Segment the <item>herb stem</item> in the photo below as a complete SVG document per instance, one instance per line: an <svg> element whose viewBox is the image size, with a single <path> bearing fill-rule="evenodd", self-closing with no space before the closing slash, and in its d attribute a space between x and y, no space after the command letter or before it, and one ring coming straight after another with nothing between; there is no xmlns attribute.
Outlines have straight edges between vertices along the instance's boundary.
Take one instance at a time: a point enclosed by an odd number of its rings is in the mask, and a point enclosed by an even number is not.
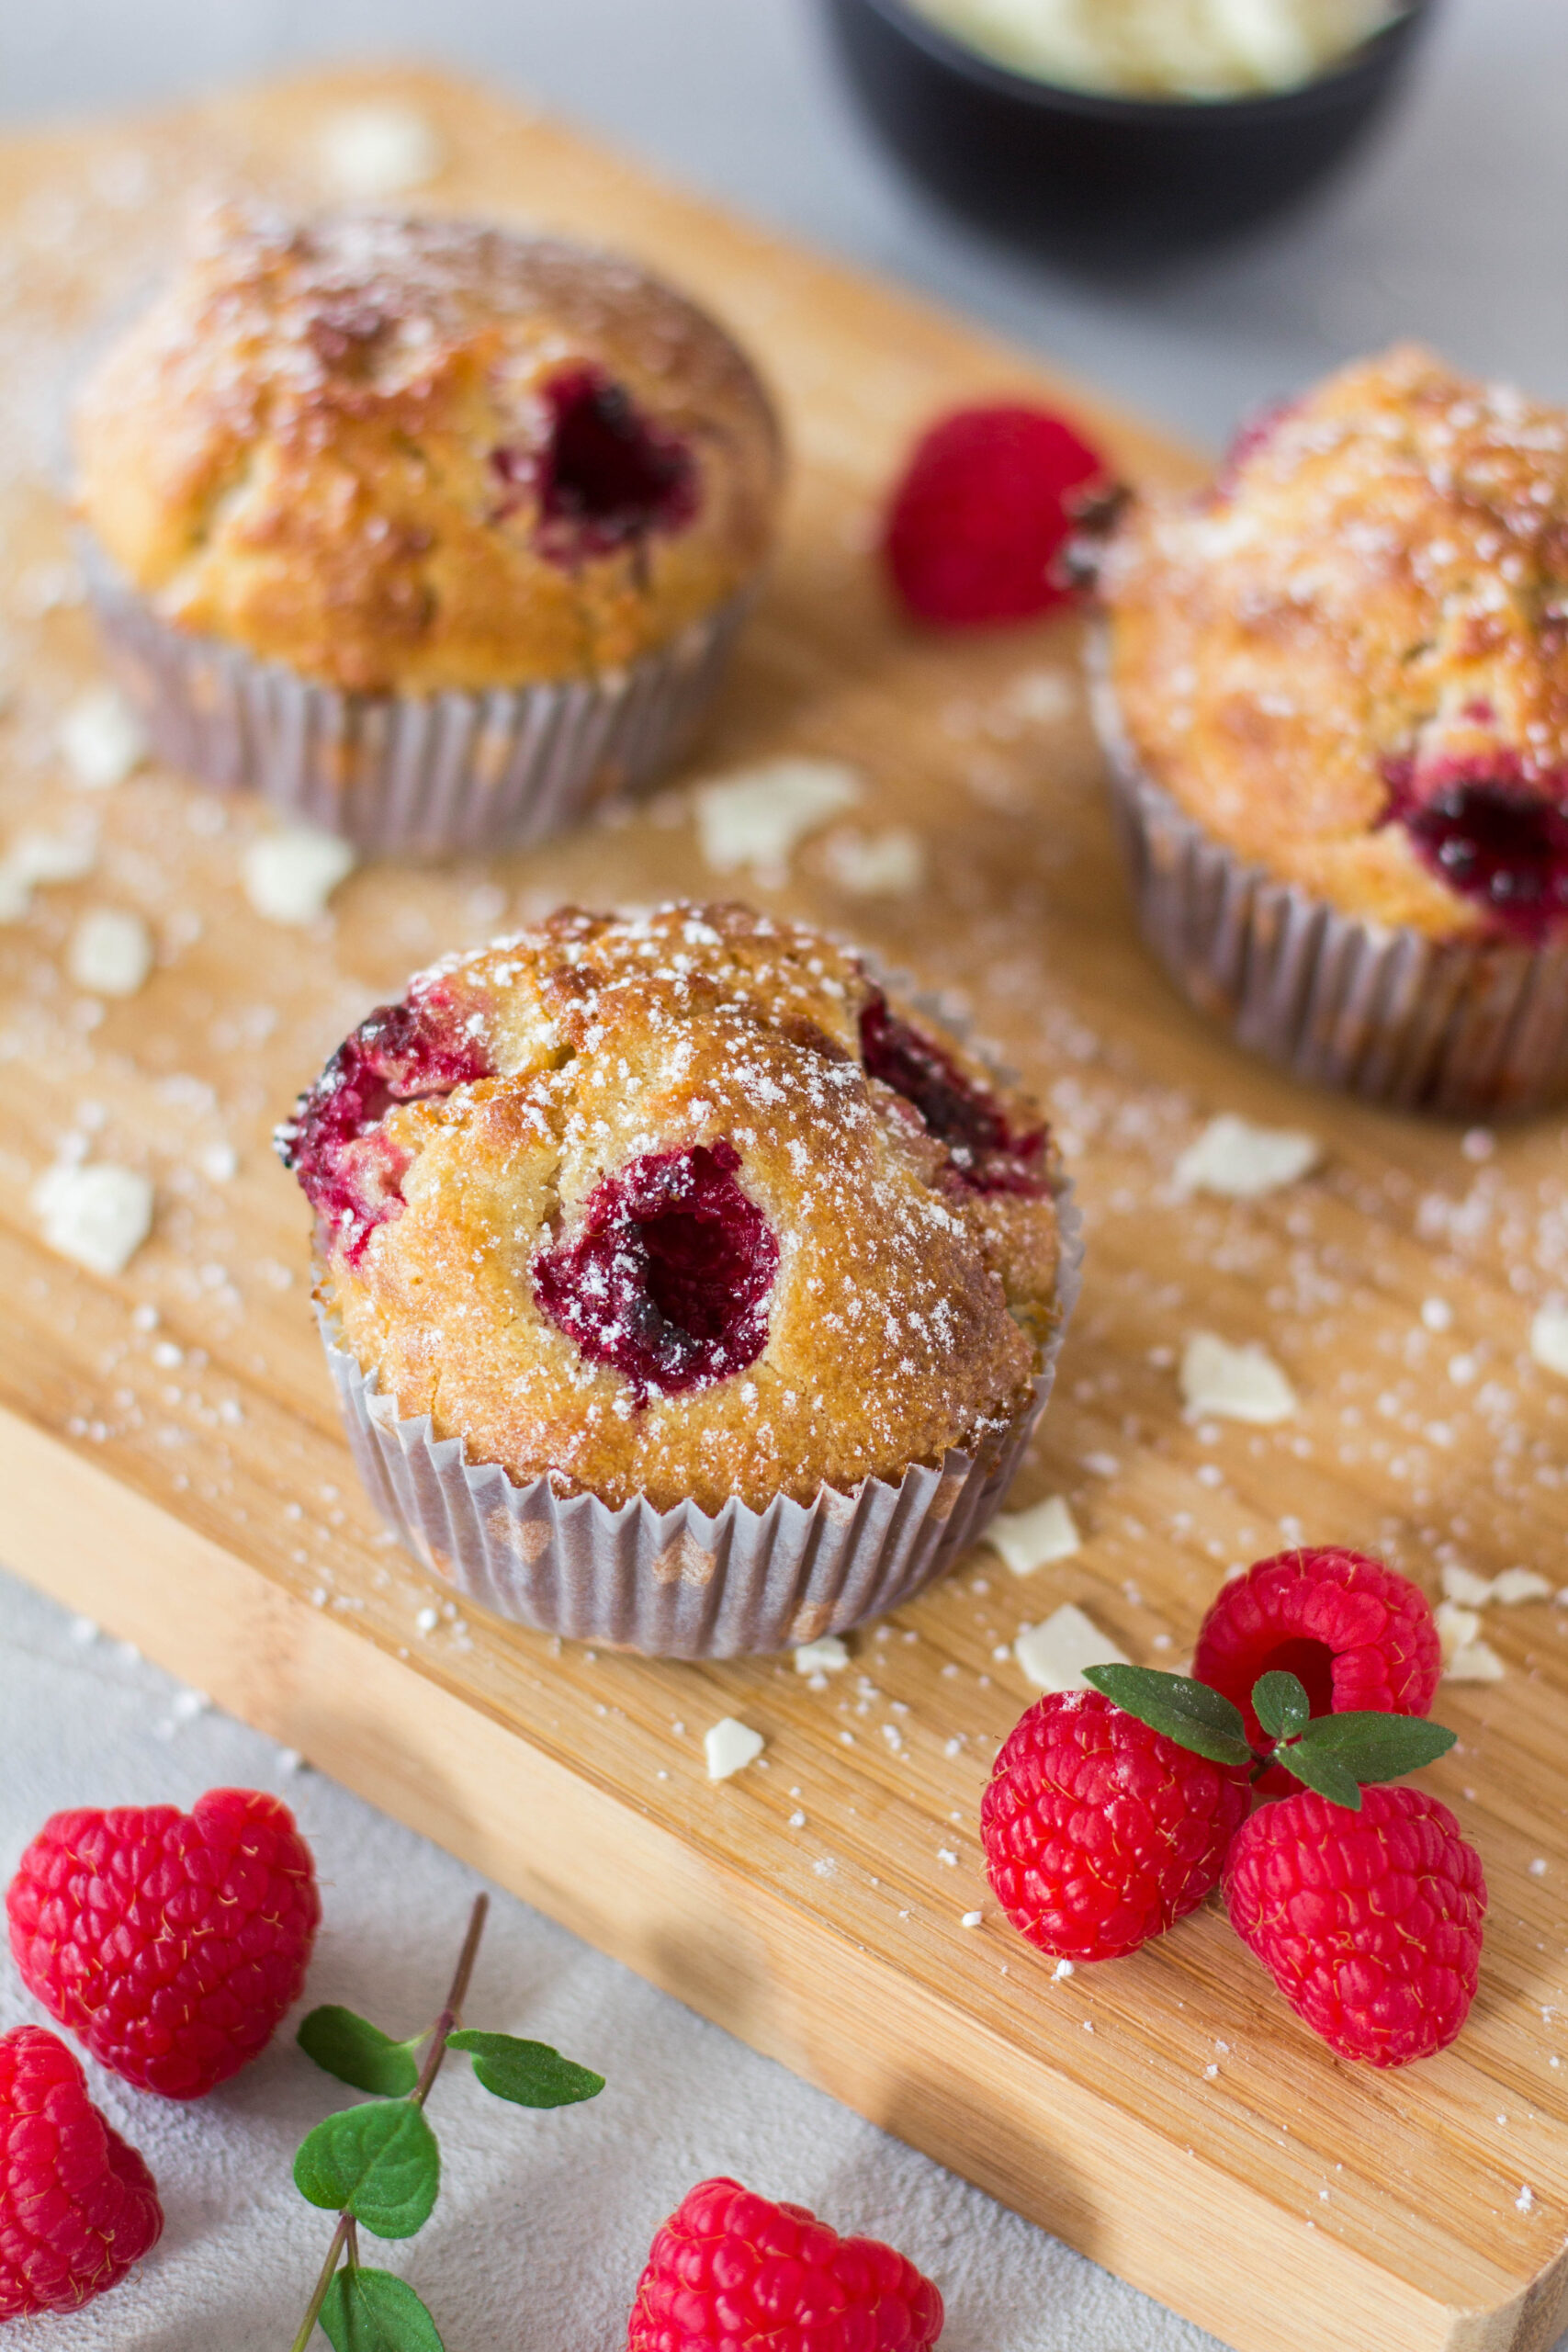
<svg viewBox="0 0 1568 2352"><path fill-rule="evenodd" d="M488 1914L489 1895L482 1892L476 1895L462 1949L444 2008L432 2031L431 2042L416 2086L410 2097L412 2105L422 2108L436 2077L445 2056L447 2035L457 2026Z"/></svg>
<svg viewBox="0 0 1568 2352"><path fill-rule="evenodd" d="M290 2352L305 2352L315 2328L341 2255L355 2227L352 2217L344 2212L340 2217L302 2324Z"/></svg>

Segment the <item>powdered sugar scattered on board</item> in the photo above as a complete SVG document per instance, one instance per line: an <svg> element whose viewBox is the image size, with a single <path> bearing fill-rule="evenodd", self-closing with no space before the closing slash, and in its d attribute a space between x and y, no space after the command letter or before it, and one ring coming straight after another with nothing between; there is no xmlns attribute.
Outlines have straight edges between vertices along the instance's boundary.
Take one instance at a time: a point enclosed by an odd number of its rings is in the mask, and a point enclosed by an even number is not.
<svg viewBox="0 0 1568 2352"><path fill-rule="evenodd" d="M115 688L103 685L87 691L68 710L60 728L60 751L72 781L81 788L96 791L108 789L125 781L148 758L149 743L141 721Z"/></svg>

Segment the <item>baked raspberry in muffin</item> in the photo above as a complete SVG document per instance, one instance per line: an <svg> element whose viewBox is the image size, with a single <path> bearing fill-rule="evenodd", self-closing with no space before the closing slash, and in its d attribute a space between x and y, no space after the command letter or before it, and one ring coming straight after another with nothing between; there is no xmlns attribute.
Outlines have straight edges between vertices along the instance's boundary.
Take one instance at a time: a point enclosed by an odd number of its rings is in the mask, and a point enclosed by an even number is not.
<svg viewBox="0 0 1568 2352"><path fill-rule="evenodd" d="M219 212L175 283L109 354L80 400L75 423L81 510L97 548L101 607L165 745L213 775L299 799L303 752L265 719L255 664L276 700L287 680L289 715L359 746L361 771L396 733L400 764L377 797L353 770L315 814L357 817L366 833L393 829L412 796L410 731L433 697L464 696L485 747L468 791L488 785L492 826L511 809L504 788L530 723L560 813L564 718L599 733L579 790L629 780L622 770L648 755L676 681L691 681L770 549L782 477L779 434L768 399L745 356L712 319L626 258L465 222L345 215L297 224ZM256 690L249 725L201 726L196 661L200 648L234 684ZM446 701L442 727L447 768L465 710ZM627 704L636 740L597 741ZM440 786L457 824L461 795L449 773Z"/></svg>
<svg viewBox="0 0 1568 2352"><path fill-rule="evenodd" d="M792 1505L807 1553L850 1522L847 1498L874 1484L892 1496L913 1469L932 1474L930 1534L973 1532L972 1465L990 1489L1033 1417L1066 1305L1059 1173L1040 1113L950 1036L892 1002L858 957L814 933L734 906L671 906L632 920L566 910L533 931L437 966L348 1037L283 1134L282 1148L317 1213L318 1294L340 1352L373 1387L380 1431L427 1418L431 1444L459 1439L466 1476L496 1464L513 1492L703 1518Z"/></svg>
<svg viewBox="0 0 1568 2352"><path fill-rule="evenodd" d="M1366 1091L1453 1108L1539 1099L1564 1080L1562 1022L1542 1023L1543 975L1530 958L1568 952L1568 416L1505 387L1461 379L1423 350L1406 346L1347 369L1243 433L1215 483L1199 497L1147 494L1126 504L1097 565L1107 627L1100 702L1151 936L1192 996L1235 1017L1247 1040Z"/></svg>

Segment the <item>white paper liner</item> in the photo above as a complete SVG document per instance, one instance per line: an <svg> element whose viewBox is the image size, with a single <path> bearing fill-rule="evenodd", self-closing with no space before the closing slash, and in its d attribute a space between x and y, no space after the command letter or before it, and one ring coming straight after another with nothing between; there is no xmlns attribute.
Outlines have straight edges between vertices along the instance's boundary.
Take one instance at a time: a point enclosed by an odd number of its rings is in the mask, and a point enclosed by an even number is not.
<svg viewBox="0 0 1568 2352"><path fill-rule="evenodd" d="M252 790L289 818L342 836L370 854L439 854L525 846L576 822L597 805L649 788L682 757L713 696L752 593L741 592L659 650L598 680L418 696L346 693L312 683L215 639L173 628L89 545L84 557L92 599L114 672L144 722L157 757L214 790Z"/></svg>
<svg viewBox="0 0 1568 2352"><path fill-rule="evenodd" d="M993 1517L1049 1397L1063 1340L1081 1285L1082 1220L1065 1179L1056 1195L1062 1240L1055 1295L1059 1312L1026 1408L978 1452L950 1451L940 1468L912 1467L897 1484L870 1477L848 1493L824 1487L808 1506L782 1496L761 1512L733 1499L713 1516L688 1503L660 1513L643 1498L614 1510L591 1495L558 1496L547 1476L516 1486L499 1465L468 1463L461 1438L436 1439L429 1415L401 1418L340 1340L330 1310L319 1310L322 1335L356 1464L376 1506L426 1566L470 1601L538 1629L650 1655L696 1658L774 1651L851 1628L903 1602L940 1575Z"/></svg>
<svg viewBox="0 0 1568 2352"><path fill-rule="evenodd" d="M1114 802L1143 936L1190 1003L1228 1027L1237 1043L1307 1080L1388 1106L1467 1118L1517 1114L1561 1102L1568 1093L1568 941L1541 946L1499 940L1439 940L1349 917L1242 860L1194 820L1144 771L1128 740L1109 673L1104 634L1091 639L1087 656L1094 718L1111 771Z"/></svg>

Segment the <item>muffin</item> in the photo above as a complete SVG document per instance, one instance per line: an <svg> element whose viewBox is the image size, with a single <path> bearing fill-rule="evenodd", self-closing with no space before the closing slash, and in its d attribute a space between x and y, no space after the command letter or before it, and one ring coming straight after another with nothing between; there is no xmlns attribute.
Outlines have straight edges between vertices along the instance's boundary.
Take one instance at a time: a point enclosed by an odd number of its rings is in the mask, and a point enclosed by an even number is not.
<svg viewBox="0 0 1568 2352"><path fill-rule="evenodd" d="M1405 347L1348 368L1241 435L1213 488L1198 497L1139 496L1121 508L1094 567L1105 619L1096 690L1145 933L1189 998L1299 1074L1392 1103L1472 1115L1549 1103L1568 1089L1568 417L1506 389L1458 378L1425 351Z"/></svg>
<svg viewBox="0 0 1568 2352"><path fill-rule="evenodd" d="M252 786L295 814L380 851L525 842L579 815L595 799L649 783L679 754L705 703L773 535L782 476L780 435L767 397L745 356L712 319L626 258L463 222L342 215L292 226L226 211L212 216L179 278L105 358L76 406L74 443L90 577L111 650L163 754L211 785Z"/></svg>
<svg viewBox="0 0 1568 2352"><path fill-rule="evenodd" d="M345 1040L279 1140L316 1214L317 1296L355 1453L378 1503L429 1565L472 1598L537 1626L666 1655L773 1649L852 1625L917 1590L984 1527L1042 1407L1076 1281L1076 1237L1041 1114L945 1032L897 1008L852 952L741 907L675 905L627 920L566 910L535 930L434 967Z"/></svg>

